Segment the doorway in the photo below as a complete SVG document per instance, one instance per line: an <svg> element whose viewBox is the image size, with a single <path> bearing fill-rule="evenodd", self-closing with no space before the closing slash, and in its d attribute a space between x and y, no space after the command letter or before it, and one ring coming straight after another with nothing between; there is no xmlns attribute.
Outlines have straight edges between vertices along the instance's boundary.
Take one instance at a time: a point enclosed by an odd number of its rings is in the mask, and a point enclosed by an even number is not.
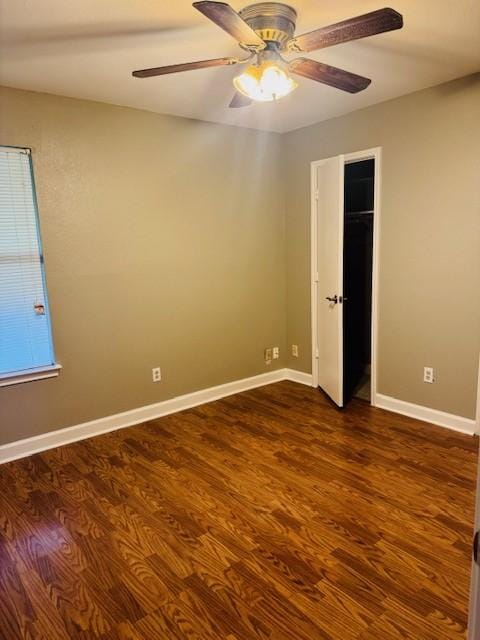
<svg viewBox="0 0 480 640"><path fill-rule="evenodd" d="M344 232L343 255L343 289L344 293L343 322L343 404L346 405L353 396L369 401L371 400L371 352L372 296L373 235L374 213L374 187L375 159L346 162L344 173Z"/></svg>
<svg viewBox="0 0 480 640"><path fill-rule="evenodd" d="M380 224L380 147L355 153L313 162L311 166L312 204L311 226L312 342L312 369L313 386L322 388L339 407L345 406L353 396L357 396L375 405L376 385L378 268L378 243Z"/></svg>

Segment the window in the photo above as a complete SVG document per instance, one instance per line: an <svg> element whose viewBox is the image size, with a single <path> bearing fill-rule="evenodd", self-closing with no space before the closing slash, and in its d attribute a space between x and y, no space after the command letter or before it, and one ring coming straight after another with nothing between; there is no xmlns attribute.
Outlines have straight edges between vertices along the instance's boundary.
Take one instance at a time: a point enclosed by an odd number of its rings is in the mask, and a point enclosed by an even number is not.
<svg viewBox="0 0 480 640"><path fill-rule="evenodd" d="M42 250L39 231L35 191L30 151L26 149L0 146L0 385L8 384L57 374L58 367L55 363L44 274Z"/></svg>

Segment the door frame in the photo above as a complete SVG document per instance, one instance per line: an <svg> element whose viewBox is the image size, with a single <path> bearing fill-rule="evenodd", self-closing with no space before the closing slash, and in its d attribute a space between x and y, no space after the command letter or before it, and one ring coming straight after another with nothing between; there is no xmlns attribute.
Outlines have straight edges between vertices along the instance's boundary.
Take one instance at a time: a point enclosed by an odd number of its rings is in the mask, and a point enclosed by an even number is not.
<svg viewBox="0 0 480 640"><path fill-rule="evenodd" d="M480 568L476 566L472 557L470 583L469 608L469 612L467 636L467 640L479 640L480 636L480 612L477 607L480 589ZM474 530L474 534L480 527L480 456L478 466L476 490L476 509Z"/></svg>
<svg viewBox="0 0 480 640"><path fill-rule="evenodd" d="M354 162L373 159L375 161L374 182L373 248L372 257L372 313L371 336L371 405L376 407L377 379L378 340L378 307L379 273L380 226L381 202L381 147L376 147L343 155L345 165ZM317 183L316 177L317 169L330 157L311 162L311 222L310 226L311 242L311 320L312 342L312 387L318 387L318 332L317 328L318 316L317 310L318 294L317 260L318 256L317 228L318 230ZM344 185L340 185L343 193Z"/></svg>
<svg viewBox="0 0 480 640"><path fill-rule="evenodd" d="M475 608L478 602L478 595L480 591L480 568L476 566L472 557L472 564L470 582L469 613L467 640L479 640L480 636L480 612ZM476 509L474 529L474 534L480 527L480 451L479 453L477 479L475 498L476 505ZM477 386L476 423L476 435L480 435L480 355L479 358L479 364Z"/></svg>

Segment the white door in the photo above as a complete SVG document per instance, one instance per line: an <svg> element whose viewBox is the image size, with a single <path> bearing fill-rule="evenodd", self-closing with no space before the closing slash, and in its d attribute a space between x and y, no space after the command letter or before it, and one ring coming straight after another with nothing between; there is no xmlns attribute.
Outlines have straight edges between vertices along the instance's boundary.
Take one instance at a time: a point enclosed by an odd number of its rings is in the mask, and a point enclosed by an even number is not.
<svg viewBox="0 0 480 640"><path fill-rule="evenodd" d="M472 568L471 592L470 603L469 629L468 640L480 640L480 556L480 544L479 535L477 534L474 541L477 548L477 562L473 561ZM479 459L479 467L476 498L476 520L475 531L480 532L480 457Z"/></svg>
<svg viewBox="0 0 480 640"><path fill-rule="evenodd" d="M315 181L317 209L317 329L318 377L319 385L339 407L343 406L343 256L344 208L344 156L340 156L320 162L316 169Z"/></svg>

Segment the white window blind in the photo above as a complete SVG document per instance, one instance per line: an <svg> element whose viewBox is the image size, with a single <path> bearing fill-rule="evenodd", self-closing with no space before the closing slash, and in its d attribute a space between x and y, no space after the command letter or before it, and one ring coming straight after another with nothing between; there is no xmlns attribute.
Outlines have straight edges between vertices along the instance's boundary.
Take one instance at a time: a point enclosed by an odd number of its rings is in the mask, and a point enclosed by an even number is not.
<svg viewBox="0 0 480 640"><path fill-rule="evenodd" d="M43 259L39 231L34 183L30 152L25 149L0 147L0 376L13 373L44 368L54 364L54 357L43 267Z"/></svg>

